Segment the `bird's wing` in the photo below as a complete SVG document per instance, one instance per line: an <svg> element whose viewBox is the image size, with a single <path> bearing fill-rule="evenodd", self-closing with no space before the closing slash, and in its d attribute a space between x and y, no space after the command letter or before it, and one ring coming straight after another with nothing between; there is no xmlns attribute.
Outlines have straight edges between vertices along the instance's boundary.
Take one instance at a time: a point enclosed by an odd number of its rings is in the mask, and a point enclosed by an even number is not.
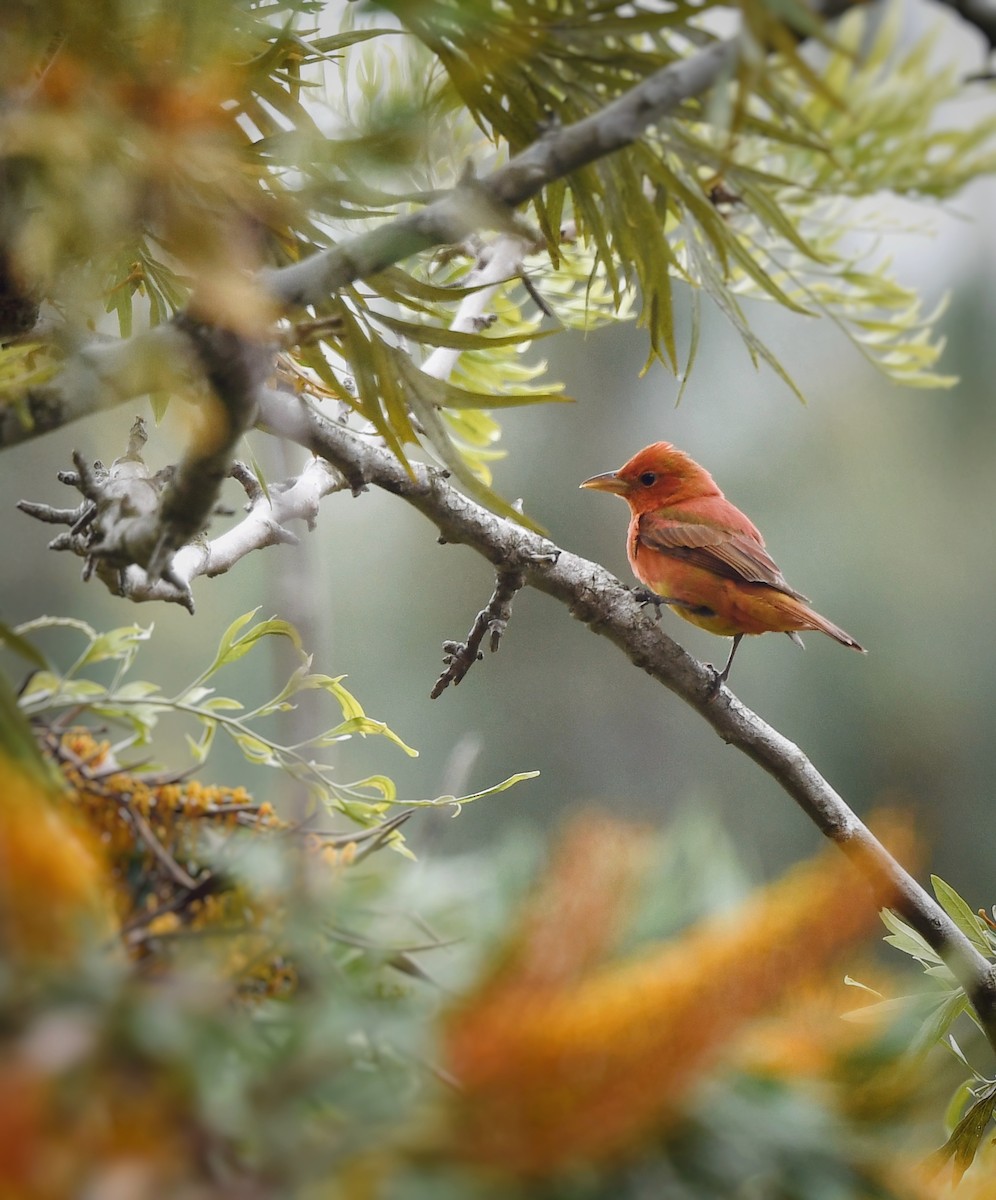
<svg viewBox="0 0 996 1200"><path fill-rule="evenodd" d="M655 513L645 513L640 516L636 533L639 542L661 553L693 563L724 577L764 584L805 602L806 598L792 588L763 546L750 536L701 523L675 521Z"/></svg>

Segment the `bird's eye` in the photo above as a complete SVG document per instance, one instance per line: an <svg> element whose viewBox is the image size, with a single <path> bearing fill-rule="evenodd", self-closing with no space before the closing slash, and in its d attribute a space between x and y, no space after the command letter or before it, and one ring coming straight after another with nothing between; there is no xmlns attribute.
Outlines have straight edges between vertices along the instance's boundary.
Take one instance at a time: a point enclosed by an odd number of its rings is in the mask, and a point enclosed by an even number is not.
<svg viewBox="0 0 996 1200"><path fill-rule="evenodd" d="M653 472L643 472L639 477L640 484L646 487L651 487L657 480L657 475Z"/></svg>

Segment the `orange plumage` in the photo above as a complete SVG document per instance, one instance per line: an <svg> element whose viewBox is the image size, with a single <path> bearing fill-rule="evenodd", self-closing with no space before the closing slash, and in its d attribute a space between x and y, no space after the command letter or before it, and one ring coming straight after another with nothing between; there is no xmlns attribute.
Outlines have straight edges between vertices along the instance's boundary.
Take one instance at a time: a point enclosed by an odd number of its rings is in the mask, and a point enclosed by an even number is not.
<svg viewBox="0 0 996 1200"><path fill-rule="evenodd" d="M807 598L792 588L766 550L763 538L751 521L727 500L708 472L683 452L663 441L644 448L619 469L584 481L580 486L620 495L631 507L627 544L628 558L636 577L683 618L718 635L735 638L725 669L717 674L716 689L726 678L742 636L783 631L800 644L799 631L816 630L863 654L863 648L850 635L808 606Z"/></svg>

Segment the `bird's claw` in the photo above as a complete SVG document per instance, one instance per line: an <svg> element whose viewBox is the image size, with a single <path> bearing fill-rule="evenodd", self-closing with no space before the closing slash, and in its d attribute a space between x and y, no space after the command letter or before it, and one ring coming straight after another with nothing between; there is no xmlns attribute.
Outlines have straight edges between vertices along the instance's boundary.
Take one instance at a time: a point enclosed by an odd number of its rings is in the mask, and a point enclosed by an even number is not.
<svg viewBox="0 0 996 1200"><path fill-rule="evenodd" d="M667 599L646 587L635 587L631 589L634 599L643 607L652 604L655 608L657 614L659 615L662 606L668 603Z"/></svg>

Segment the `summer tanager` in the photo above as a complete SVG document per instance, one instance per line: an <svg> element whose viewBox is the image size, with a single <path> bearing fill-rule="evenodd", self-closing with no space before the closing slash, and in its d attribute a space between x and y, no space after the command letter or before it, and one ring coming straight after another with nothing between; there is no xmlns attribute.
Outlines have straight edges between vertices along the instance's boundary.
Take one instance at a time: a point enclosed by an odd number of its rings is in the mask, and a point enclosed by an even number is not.
<svg viewBox="0 0 996 1200"><path fill-rule="evenodd" d="M727 663L714 682L714 694L728 677L733 658L744 635L782 631L802 646L798 631L815 629L864 654L864 649L850 635L809 607L807 599L789 585L765 548L763 538L751 521L727 500L708 472L683 452L663 441L643 449L617 471L599 474L579 486L620 495L631 506L627 543L629 562L639 580L684 619L711 632L735 639Z"/></svg>

